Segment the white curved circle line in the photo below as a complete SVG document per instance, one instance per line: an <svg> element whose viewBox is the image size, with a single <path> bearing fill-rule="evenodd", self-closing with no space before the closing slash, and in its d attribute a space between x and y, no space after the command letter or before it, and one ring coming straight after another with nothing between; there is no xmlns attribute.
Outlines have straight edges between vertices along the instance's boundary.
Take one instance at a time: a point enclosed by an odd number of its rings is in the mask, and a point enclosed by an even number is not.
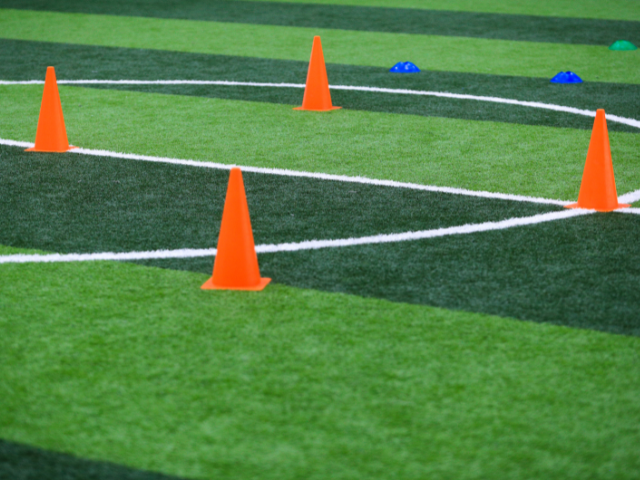
<svg viewBox="0 0 640 480"><path fill-rule="evenodd" d="M596 111L539 102L524 101L499 97L471 95L445 92L403 89L396 89L377 87L338 85L331 85L330 88L334 90L360 91L364 92L427 96L504 104L555 111L590 117L595 117ZM245 82L216 80L96 80L58 80L58 84L67 85L206 85L229 86L268 87L275 88L305 88L305 84L279 83ZM606 114L606 120L640 129L640 121L635 119L623 117L611 114ZM21 81L6 81L0 80L0 85L33 85L45 83L39 80Z"/></svg>

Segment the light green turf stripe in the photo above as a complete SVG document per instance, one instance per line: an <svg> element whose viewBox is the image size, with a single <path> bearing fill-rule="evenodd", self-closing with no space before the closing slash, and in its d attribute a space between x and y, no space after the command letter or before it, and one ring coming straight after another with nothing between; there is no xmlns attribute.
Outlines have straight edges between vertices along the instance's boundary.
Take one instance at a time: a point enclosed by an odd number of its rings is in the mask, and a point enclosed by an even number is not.
<svg viewBox="0 0 640 480"><path fill-rule="evenodd" d="M576 199L590 137L590 131L580 130L357 111L341 110L327 114L293 111L290 106L262 103L61 86L61 92L69 139L73 144L89 148L237 164L351 175L538 196L568 200ZM25 141L34 141L42 86L0 86L0 137ZM640 134L610 132L618 190L620 194L640 188L640 170L637 166Z"/></svg>
<svg viewBox="0 0 640 480"><path fill-rule="evenodd" d="M0 294L0 437L45 448L191 478L231 479L364 478L516 478L581 479L606 468L606 478L636 478L640 383L638 356L640 339L480 315L272 285L262 292L204 292L199 289L206 275L104 262L79 264L0 266L3 284Z"/></svg>
<svg viewBox="0 0 640 480"><path fill-rule="evenodd" d="M410 59L424 69L552 78L559 71L573 70L586 80L629 83L640 83L640 56L637 52L625 53L608 51L607 47L578 45L523 42L456 37L432 36L237 24L164 19L140 18L11 10L0 10L0 34L2 38L136 48L140 48L298 60L308 60L313 35L322 35L326 61L335 63L389 67L398 61Z"/></svg>
<svg viewBox="0 0 640 480"><path fill-rule="evenodd" d="M438 0L254 0L258 1L295 3L330 4L379 7L424 9L514 14L565 17L640 21L640 3L635 0L618 0L605 2L601 0L517 0L449 0L445 2Z"/></svg>

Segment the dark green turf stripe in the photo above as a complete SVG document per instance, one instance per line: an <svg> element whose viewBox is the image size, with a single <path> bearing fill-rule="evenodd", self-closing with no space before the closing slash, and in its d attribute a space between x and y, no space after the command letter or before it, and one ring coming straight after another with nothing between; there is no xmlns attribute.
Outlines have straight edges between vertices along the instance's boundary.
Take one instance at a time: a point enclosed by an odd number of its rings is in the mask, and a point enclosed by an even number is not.
<svg viewBox="0 0 640 480"><path fill-rule="evenodd" d="M503 231L395 244L260 255L263 274L289 285L410 302L640 336L640 293L636 287L640 278L640 266L628 260L640 256L637 238L640 233L640 217L613 213ZM27 154L16 148L0 148L0 210L7 213L0 218L0 244L59 252L116 251L211 247L215 245L228 172L67 154ZM536 214L556 207L307 179L244 174L256 243L275 243L323 238L339 238L433 228ZM141 262L145 264L210 273L212 258Z"/></svg>
<svg viewBox="0 0 640 480"><path fill-rule="evenodd" d="M286 26L328 28L350 30L457 36L542 42L604 45L609 45L620 37L636 43L640 42L640 22L629 21L530 16L472 12L309 4L238 1L176 0L112 0L108 2L89 2L82 0L2 0L0 7L66 12L153 17Z"/></svg>
<svg viewBox="0 0 640 480"><path fill-rule="evenodd" d="M0 218L0 244L60 252L121 251L215 247L228 178L228 171L66 154L41 154L27 153L18 148L1 146L0 151L0 211L5 212ZM256 243L276 243L361 236L436 228L523 216L556 210L560 207L356 184L270 175L245 173L245 181Z"/></svg>
<svg viewBox="0 0 640 480"><path fill-rule="evenodd" d="M169 476L153 472L138 470L108 462L102 462L83 459L71 455L55 452L4 440L0 440L0 479L7 480L178 480L178 477Z"/></svg>
<svg viewBox="0 0 640 480"><path fill-rule="evenodd" d="M394 301L433 305L451 309L485 313L521 319L630 335L640 335L640 292L637 287L640 280L640 265L631 259L640 258L640 248L637 239L640 234L640 217L611 212L527 227L468 235L460 235L414 242L260 255L261 272L275 281L293 286L382 298ZM147 265L211 273L210 261L202 259L138 262Z"/></svg>
<svg viewBox="0 0 640 480"><path fill-rule="evenodd" d="M214 79L243 81L304 83L308 64L304 62L158 51L5 40L0 40L0 80L42 79L47 65L54 65L60 79ZM441 91L544 102L589 109L605 108L609 113L636 118L640 109L640 86L591 82L578 85L554 85L543 79L449 72L423 72L413 75L394 75L381 68L330 64L327 68L331 84L340 84ZM587 129L592 128L592 120L587 117L536 109L472 101L357 92L333 91L332 96L336 105L354 109L420 115ZM297 105L301 103L303 91L296 89L241 87L185 86L163 87L137 87L127 86L118 88L210 97L269 102ZM610 130L638 133L638 129L609 122Z"/></svg>

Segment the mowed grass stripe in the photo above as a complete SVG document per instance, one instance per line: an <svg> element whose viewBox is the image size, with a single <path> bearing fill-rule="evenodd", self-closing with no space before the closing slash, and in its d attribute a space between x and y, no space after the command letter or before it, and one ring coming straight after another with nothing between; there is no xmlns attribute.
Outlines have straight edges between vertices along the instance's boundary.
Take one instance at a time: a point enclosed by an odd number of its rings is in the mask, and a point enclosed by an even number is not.
<svg viewBox="0 0 640 480"><path fill-rule="evenodd" d="M410 59L422 69L550 78L559 71L573 70L586 80L621 83L640 83L640 55L610 51L604 46L571 45L452 37L350 31L312 28L268 26L182 20L26 11L5 9L0 11L0 36L7 39L30 40L92 45L138 48L308 61L312 35L322 35L326 62L333 63L374 66L390 68L396 62Z"/></svg>
<svg viewBox="0 0 640 480"><path fill-rule="evenodd" d="M635 0L615 0L605 4L600 0L586 0L579 2L572 0L521 0L517 2L501 0L450 0L443 2L436 0L257 0L255 1L332 5L341 5L400 8L423 9L510 14L563 17L640 21L640 7Z"/></svg>
<svg viewBox="0 0 640 480"><path fill-rule="evenodd" d="M216 244L229 173L225 171L115 159L74 155L32 154L19 148L2 146L0 150L0 210L11 213L0 219L0 243L14 247L33 248L61 253L74 253L111 251L118 252L188 248L213 248ZM244 173L245 185L253 218L254 238L258 244L276 244L318 239L335 239L441 228L530 216L563 209L558 206L517 202L358 184L271 175Z"/></svg>
<svg viewBox="0 0 640 480"><path fill-rule="evenodd" d="M464 240L453 237L375 246L348 247L310 252L261 254L263 274L290 285L356 294L540 321L640 335L640 324L637 320L640 298L634 287L640 277L640 268L623 260L640 254L632 239L640 232L640 217L609 213L594 220L567 219L533 227L518 227L506 232L468 234ZM0 220L0 244L63 253L120 252L215 247L217 239L229 172L105 158L101 159L70 154L32 154L13 147L0 147L0 210L10 212ZM244 173L255 242L259 244L275 244L317 239L335 239L440 228L533 215L543 212L562 211L562 207L319 180ZM140 263L210 273L212 256L189 259L151 260ZM607 278L603 284L591 280Z"/></svg>
<svg viewBox="0 0 640 480"><path fill-rule="evenodd" d="M112 79L159 80L191 79L305 84L308 62L145 50L9 40L0 40L0 80L21 80L42 78L47 65L55 65L58 79ZM384 68L328 64L328 75L333 85L359 85L401 89L438 91L536 101L592 110L604 108L608 113L635 118L640 108L640 85L607 84L591 82L578 85L555 85L544 79L534 78L426 71L416 75L393 75ZM546 110L472 101L378 93L346 92L333 90L334 103L350 109L480 120L591 129L593 124L592 118ZM120 86L108 85L103 88L112 88L299 105L303 95L300 89L215 86ZM608 125L611 130L640 133L639 129L612 122Z"/></svg>
<svg viewBox="0 0 640 480"><path fill-rule="evenodd" d="M584 130L565 129L368 112L341 110L327 114L293 111L290 106L263 103L60 86L69 140L72 144L95 149L225 163L357 176L534 196L570 201L577 197L591 132ZM0 138L27 141L34 140L42 92L42 85L0 87ZM619 194L639 189L640 177L636 164L640 135L612 131L610 137Z"/></svg>
<svg viewBox="0 0 640 480"><path fill-rule="evenodd" d="M0 432L5 439L85 457L188 478L255 479L331 478L433 478L520 477L525 456L527 472L541 478L578 479L605 468L616 478L634 478L638 468L636 419L640 418L637 401L640 387L637 365L638 339L467 313L299 289L273 284L261 293L200 291L206 275L110 263L2 266L0 270L7 282L0 295L2 393L0 405L5 413Z"/></svg>
<svg viewBox="0 0 640 480"><path fill-rule="evenodd" d="M542 42L583 44L608 46L619 37L640 44L640 22L496 14L472 12L457 12L453 11L307 4L229 0L221 1L190 0L177 3L173 0L161 0L151 3L147 0L113 0L109 2L88 2L81 0L62 0L43 2L39 0L4 0L1 7L33 10L180 19L255 24L414 34L455 36Z"/></svg>
<svg viewBox="0 0 640 480"><path fill-rule="evenodd" d="M640 337L640 293L636 287L640 278L640 267L629 259L638 258L640 250L635 239L640 233L640 217L611 213L555 221L549 223L467 235L459 235L417 241L330 249L259 254L261 273L277 282L293 286L427 305L581 328L593 329ZM211 273L211 260L206 258L141 260L139 264Z"/></svg>

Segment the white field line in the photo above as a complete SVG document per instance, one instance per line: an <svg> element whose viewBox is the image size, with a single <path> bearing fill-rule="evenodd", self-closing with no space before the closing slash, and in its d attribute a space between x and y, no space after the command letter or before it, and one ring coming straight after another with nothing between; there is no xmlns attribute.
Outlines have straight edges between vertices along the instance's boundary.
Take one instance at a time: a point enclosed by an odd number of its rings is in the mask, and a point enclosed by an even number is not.
<svg viewBox="0 0 640 480"><path fill-rule="evenodd" d="M621 203L633 203L639 200L640 200L640 190L636 190L636 191L629 192L620 196L619 195L618 201Z"/></svg>
<svg viewBox="0 0 640 480"><path fill-rule="evenodd" d="M481 191L476 191L458 188L434 186L388 180L371 179L366 177L358 177L291 170L285 169L244 166L162 157L121 153L109 151L80 148L75 148L68 152L73 153L96 156L179 165L204 168L228 170L236 166L245 172L277 175L291 177L301 177L322 180L364 184L372 185L460 195L485 198L557 205L564 206L572 202L518 195ZM14 146L24 148L34 147L33 143L0 138L0 145Z"/></svg>
<svg viewBox="0 0 640 480"><path fill-rule="evenodd" d="M527 202L564 206L575 202L510 194L462 189L458 188L433 186L387 180L380 180L363 177L356 177L281 169L244 166L240 166L241 170L248 172L286 176L311 178L323 180L368 184L373 185L462 195L486 198ZM179 165L228 170L236 166L211 162L205 162L199 161L121 153L101 150L77 148L70 151L72 153L79 153L87 155L174 164ZM23 148L33 148L34 143L0 138L0 145L13 146ZM640 200L640 189L619 196L619 203L633 203ZM625 211L633 214L634 209L619 209L620 212Z"/></svg>
<svg viewBox="0 0 640 480"><path fill-rule="evenodd" d="M216 255L216 249L182 249L178 250L159 250L151 251L117 252L57 254L16 254L0 256L0 264L7 263L48 263L73 262L115 260L121 261L132 260L158 259L171 258L190 258L212 256Z"/></svg>
<svg viewBox="0 0 640 480"><path fill-rule="evenodd" d="M640 208L624 208L616 210L616 212L632 214L640 215Z"/></svg>
<svg viewBox="0 0 640 480"><path fill-rule="evenodd" d="M591 117L595 117L596 112L577 108L539 102L524 101L499 97L481 96L446 92L387 88L362 86L332 85L330 89L409 95L428 96L506 104L534 108L550 110ZM85 80L58 80L58 84L69 85L207 85L230 86L269 87L276 88L304 88L305 84L279 83L245 82L214 80L98 80L89 79ZM610 121L623 124L640 129L640 121L607 113L606 118ZM39 80L21 81L0 81L0 85L25 85L42 84L45 82Z"/></svg>
<svg viewBox="0 0 640 480"><path fill-rule="evenodd" d="M342 247L411 241L455 235L467 234L512 228L522 226L531 225L594 213L592 210L573 209L541 214L528 217L513 218L495 222L489 222L428 230L378 235L355 238L324 240L314 240L292 243L256 245L256 253L291 252L295 251ZM19 254L0 256L0 264L7 263L36 263L71 262L110 260L134 260L180 258L216 256L216 249L180 249L178 250L165 250L117 253L111 252L79 254Z"/></svg>

